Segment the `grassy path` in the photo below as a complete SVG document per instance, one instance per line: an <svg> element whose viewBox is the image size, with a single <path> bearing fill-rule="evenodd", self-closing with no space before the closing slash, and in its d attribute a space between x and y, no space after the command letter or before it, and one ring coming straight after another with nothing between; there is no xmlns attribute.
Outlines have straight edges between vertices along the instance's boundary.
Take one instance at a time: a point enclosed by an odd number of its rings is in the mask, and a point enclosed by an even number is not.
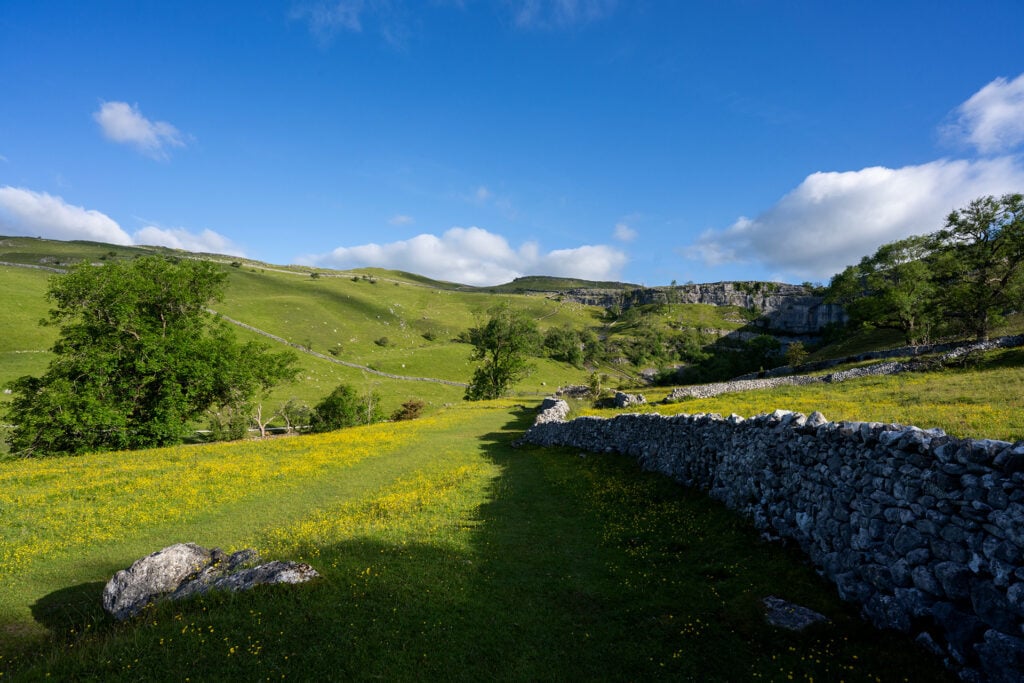
<svg viewBox="0 0 1024 683"><path fill-rule="evenodd" d="M248 494L221 503L213 497L200 515L124 527L121 538L70 544L19 569L0 619L9 651L0 660L2 679L221 680L297 678L301 680L723 680L857 680L944 679L941 669L906 640L869 630L796 555L759 541L755 533L728 511L655 475L640 474L628 460L552 450L514 450L509 445L533 415L509 402L463 405L424 421L340 432L332 442L306 437L201 451L195 460L166 460L169 471L201 466L203 457L229 459L242 447L249 468L268 481L252 483ZM99 609L98 592L113 570L170 542L189 539L233 548L252 543L270 557L303 558L323 573L315 583L161 605L127 624L112 624ZM832 622L800 635L776 630L765 624L759 600L772 593L824 612ZM108 506L149 494L141 488L127 497L82 483L74 500L84 509L79 526ZM5 485L18 490L55 485L40 480L49 470L23 469ZM139 470L125 457L104 463L105 469ZM166 507L182 491L170 486L162 495ZM278 476L303 456L313 464ZM150 487L160 487L160 472L147 472ZM51 633L49 644L38 640L43 627Z"/></svg>

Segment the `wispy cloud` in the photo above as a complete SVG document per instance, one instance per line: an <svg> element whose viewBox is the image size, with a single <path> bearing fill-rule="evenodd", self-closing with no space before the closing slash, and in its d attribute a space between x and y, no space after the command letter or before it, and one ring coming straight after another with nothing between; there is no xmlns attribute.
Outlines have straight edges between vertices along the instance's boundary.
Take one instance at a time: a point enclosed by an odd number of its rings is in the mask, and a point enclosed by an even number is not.
<svg viewBox="0 0 1024 683"><path fill-rule="evenodd" d="M440 235L422 234L410 239L383 244L374 243L348 247L340 247L327 254L307 256L302 261L314 265L344 268L373 266L410 271L433 278L473 285L491 285L510 281L517 277L530 274L542 274L600 280L617 278L627 259L622 252L604 245L586 245L574 248L542 252L536 243L527 242L515 250L504 237L477 227L453 227Z"/></svg>
<svg viewBox="0 0 1024 683"><path fill-rule="evenodd" d="M638 235L637 231L624 222L620 222L615 225L614 232L614 238L622 242L632 242Z"/></svg>
<svg viewBox="0 0 1024 683"><path fill-rule="evenodd" d="M148 226L130 235L112 218L101 212L70 204L60 197L23 188L0 186L0 233L64 240L89 240L121 245L156 245L191 251L242 255L241 251L229 239L211 230L193 233L181 228L169 229Z"/></svg>
<svg viewBox="0 0 1024 683"><path fill-rule="evenodd" d="M339 33L362 33L367 25L371 25L385 42L398 49L404 49L408 42L411 34L408 16L409 10L403 0L313 0L295 5L290 13L290 18L306 22L311 33L322 43L327 44Z"/></svg>
<svg viewBox="0 0 1024 683"><path fill-rule="evenodd" d="M957 120L943 131L947 138L968 143L983 154L997 154L1009 152L1024 143L1024 73L1011 81L1004 78L997 78L985 86L957 108L954 113Z"/></svg>
<svg viewBox="0 0 1024 683"><path fill-rule="evenodd" d="M144 154L156 159L165 159L169 158L168 147L184 147L186 143L185 136L173 125L164 121L152 121L143 116L137 105L114 101L102 103L99 110L93 113L93 117L100 126L105 137L115 142L132 146Z"/></svg>
<svg viewBox="0 0 1024 683"><path fill-rule="evenodd" d="M755 262L800 279L824 280L873 251L883 243L940 229L949 212L982 195L1019 191L1024 185L1024 166L1012 156L973 161L943 160L895 169L876 167L847 172L814 173L765 212L752 219L743 216L727 229L706 231L695 243L681 250L683 256L711 266L732 263Z"/></svg>
<svg viewBox="0 0 1024 683"><path fill-rule="evenodd" d="M617 0L508 0L515 25L520 28L529 29L553 29L575 27L604 19L614 12L618 4Z"/></svg>
<svg viewBox="0 0 1024 683"><path fill-rule="evenodd" d="M413 217L408 215L398 214L389 219L389 223L394 226L405 226L413 224L415 222Z"/></svg>
<svg viewBox="0 0 1024 683"><path fill-rule="evenodd" d="M493 197L493 192L486 187L481 185L475 191L472 195L476 202L481 203L485 203Z"/></svg>

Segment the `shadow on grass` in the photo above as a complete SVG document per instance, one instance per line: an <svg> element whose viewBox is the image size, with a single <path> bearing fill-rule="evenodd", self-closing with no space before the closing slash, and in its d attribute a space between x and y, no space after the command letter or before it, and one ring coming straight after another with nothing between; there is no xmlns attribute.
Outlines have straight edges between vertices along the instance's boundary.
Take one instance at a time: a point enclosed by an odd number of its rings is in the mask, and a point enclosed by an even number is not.
<svg viewBox="0 0 1024 683"><path fill-rule="evenodd" d="M509 445L534 415L523 409L499 432L480 437L484 456L501 469L475 519L460 519L472 541L466 545L391 543L359 538L320 548L314 563L323 578L300 586L267 586L248 593L208 595L190 602L157 605L129 623L96 622L95 630L19 672L29 678L50 675L68 679L236 680L250 677L313 680L748 680L752 678L882 679L943 680L945 673L904 638L872 631L792 552L762 543L746 524L720 506L657 475L639 473L628 459L553 449L514 449ZM92 582L52 593L32 608L36 618L56 630L80 627L95 619L102 585ZM798 635L766 626L759 600L772 593L826 613L832 621Z"/></svg>
<svg viewBox="0 0 1024 683"><path fill-rule="evenodd" d="M95 581L80 584L55 591L39 599L30 608L34 619L54 634L69 634L82 633L109 619L102 607L101 597L105 582Z"/></svg>

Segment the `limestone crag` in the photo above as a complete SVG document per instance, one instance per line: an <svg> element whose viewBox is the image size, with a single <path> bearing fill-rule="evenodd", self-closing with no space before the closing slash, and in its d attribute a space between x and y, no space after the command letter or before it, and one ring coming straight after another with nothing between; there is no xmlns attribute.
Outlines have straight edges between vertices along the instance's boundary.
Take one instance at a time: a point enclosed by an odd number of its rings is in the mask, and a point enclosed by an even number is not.
<svg viewBox="0 0 1024 683"><path fill-rule="evenodd" d="M616 306L626 308L639 305L673 303L706 304L720 306L735 306L759 311L763 317L757 322L760 326L784 334L806 335L815 334L831 323L842 323L847 319L842 306L825 303L822 297L813 295L806 286L778 283L746 282L720 282L714 283L631 289L576 289L557 293L558 297L583 304L608 308Z"/></svg>
<svg viewBox="0 0 1024 683"><path fill-rule="evenodd" d="M609 419L583 417L567 422L549 421L531 426L521 441L544 446L565 446L595 453L621 453L636 458L644 469L660 472L687 486L698 487L743 514L769 535L795 540L844 599L857 602L874 625L910 633L941 656L965 680L1024 681L1024 442L958 439L939 431L889 424L827 421L823 416L777 411L748 419L737 416L625 414Z"/></svg>

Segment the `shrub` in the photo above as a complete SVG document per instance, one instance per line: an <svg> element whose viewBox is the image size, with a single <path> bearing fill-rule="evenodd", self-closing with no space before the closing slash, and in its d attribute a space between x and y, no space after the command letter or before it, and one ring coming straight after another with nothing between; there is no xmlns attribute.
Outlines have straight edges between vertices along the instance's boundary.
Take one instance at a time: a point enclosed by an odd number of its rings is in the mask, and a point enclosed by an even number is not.
<svg viewBox="0 0 1024 683"><path fill-rule="evenodd" d="M401 404L403 405L391 415L391 420L395 421L412 420L420 417L425 404L422 400L416 399L411 399Z"/></svg>
<svg viewBox="0 0 1024 683"><path fill-rule="evenodd" d="M311 432L325 432L347 427L378 422L383 419L379 395L373 392L361 397L351 385L341 384L319 403L314 407L310 420Z"/></svg>
<svg viewBox="0 0 1024 683"><path fill-rule="evenodd" d="M388 337L382 336L374 341L375 344L381 347L386 347L390 344Z"/></svg>

